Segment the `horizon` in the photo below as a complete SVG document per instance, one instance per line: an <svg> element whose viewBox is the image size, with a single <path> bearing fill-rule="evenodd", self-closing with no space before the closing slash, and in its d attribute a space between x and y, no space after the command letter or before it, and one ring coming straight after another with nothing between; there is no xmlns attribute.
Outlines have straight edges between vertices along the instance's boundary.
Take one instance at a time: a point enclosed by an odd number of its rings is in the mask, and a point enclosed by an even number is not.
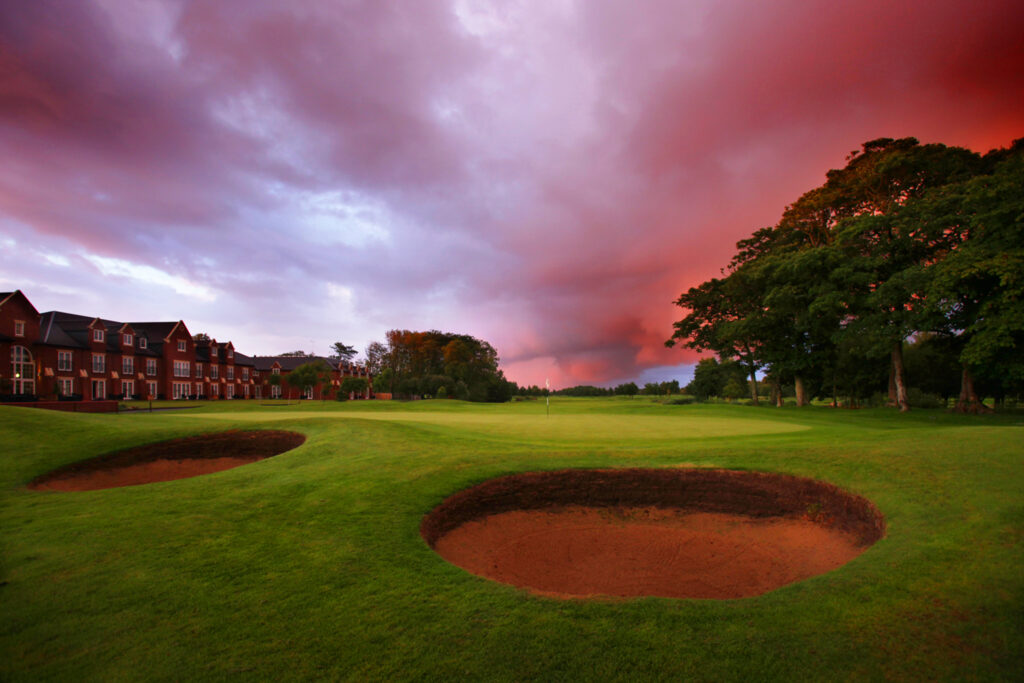
<svg viewBox="0 0 1024 683"><path fill-rule="evenodd" d="M301 348L325 356L335 340L363 349L390 329L437 329L476 336L497 348L506 377L522 385L609 385L690 379L699 353L663 345L682 311L672 304L681 292L719 273L739 240L779 220L783 210L868 139L908 136L985 153L1024 135L1024 46L1018 38L1024 10L1009 0L978 7L948 0L912 8L871 1L810 12L798 1L756 6L726 2L654 3L642 14L613 3L519 3L486 10L461 1L411 6L369 3L338 9L334 3L183 5L175 2L100 0L72 5L38 2L7 8L0 30L0 147L8 160L0 180L0 291L22 289L39 310L64 310L116 320L184 320L190 331L234 342L245 355L276 355Z"/></svg>

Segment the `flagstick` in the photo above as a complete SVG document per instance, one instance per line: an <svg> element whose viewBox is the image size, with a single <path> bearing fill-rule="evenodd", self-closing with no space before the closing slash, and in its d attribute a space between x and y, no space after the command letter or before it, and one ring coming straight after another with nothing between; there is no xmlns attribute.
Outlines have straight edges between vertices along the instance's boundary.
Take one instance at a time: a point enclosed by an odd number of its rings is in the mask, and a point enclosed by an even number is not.
<svg viewBox="0 0 1024 683"><path fill-rule="evenodd" d="M550 383L547 377L545 383L547 389L546 398L546 417L549 418L550 416Z"/></svg>

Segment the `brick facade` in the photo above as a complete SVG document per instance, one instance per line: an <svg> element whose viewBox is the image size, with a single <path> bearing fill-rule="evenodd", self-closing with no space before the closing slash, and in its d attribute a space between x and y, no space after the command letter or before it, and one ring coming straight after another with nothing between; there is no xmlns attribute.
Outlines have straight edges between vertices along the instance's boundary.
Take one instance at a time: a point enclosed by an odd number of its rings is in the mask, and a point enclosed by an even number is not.
<svg viewBox="0 0 1024 683"><path fill-rule="evenodd" d="M278 390L270 378L274 374L286 375L302 364L319 359L310 357L249 357L235 351L233 342L218 343L215 339L194 339L184 322L121 322L55 311L39 313L21 290L0 294L0 401L75 399L95 401L114 398L155 399L246 399L280 397L299 398L298 392L282 380ZM361 376L372 379L365 368L334 359L322 358L331 370L330 389L315 388L310 398L333 398L343 376Z"/></svg>

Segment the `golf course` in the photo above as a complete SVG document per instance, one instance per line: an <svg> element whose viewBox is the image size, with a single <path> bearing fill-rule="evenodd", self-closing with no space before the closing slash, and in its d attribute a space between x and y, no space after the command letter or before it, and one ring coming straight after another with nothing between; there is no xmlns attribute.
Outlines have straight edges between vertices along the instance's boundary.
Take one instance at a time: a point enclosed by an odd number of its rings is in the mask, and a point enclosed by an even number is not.
<svg viewBox="0 0 1024 683"><path fill-rule="evenodd" d="M718 403L677 405L652 397L581 399L555 397L548 411L543 400L481 405L451 400L260 403L222 400L178 410L82 414L0 406L0 680L79 680L754 680L1012 680L1024 672L1024 412L969 416L933 410L774 408ZM748 598L719 599L550 594L478 576L443 559L420 531L426 517L451 496L495 479L523 473L624 470L721 470L815 480L869 503L884 522L876 539L839 567ZM236 430L259 444L260 434L298 434L281 453L199 476L85 491L41 489L46 475L107 454Z"/></svg>

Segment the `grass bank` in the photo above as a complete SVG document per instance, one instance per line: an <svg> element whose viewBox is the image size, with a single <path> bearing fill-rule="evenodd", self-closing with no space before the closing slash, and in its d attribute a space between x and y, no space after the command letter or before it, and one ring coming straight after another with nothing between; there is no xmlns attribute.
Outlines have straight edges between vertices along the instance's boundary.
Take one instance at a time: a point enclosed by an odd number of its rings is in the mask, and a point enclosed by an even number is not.
<svg viewBox="0 0 1024 683"><path fill-rule="evenodd" d="M719 405L668 406L640 399L553 399L549 418L543 402L477 406L453 401L317 403L275 407L226 401L180 411L110 415L71 414L0 407L0 677L6 680L283 678L546 680L916 678L1014 678L1024 667L1024 431L1022 415L965 417L927 410L902 416L887 410L774 409ZM554 600L475 577L439 559L417 534L422 516L453 492L504 473L571 467L673 467L684 465L770 470L826 480L873 500L887 517L888 536L839 570L753 598L738 600ZM309 437L301 448L245 467L185 480L93 492L47 493L24 489L30 479L70 462L138 444L232 428L296 430Z"/></svg>

